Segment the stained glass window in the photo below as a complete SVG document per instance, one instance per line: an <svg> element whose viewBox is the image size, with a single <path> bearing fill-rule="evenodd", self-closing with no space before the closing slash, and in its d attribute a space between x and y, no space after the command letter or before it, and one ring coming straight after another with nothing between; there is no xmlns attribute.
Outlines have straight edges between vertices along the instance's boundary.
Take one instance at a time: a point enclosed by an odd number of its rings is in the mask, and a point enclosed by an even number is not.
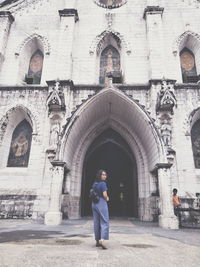
<svg viewBox="0 0 200 267"><path fill-rule="evenodd" d="M26 121L28 120L24 120L18 124L13 133L12 138L8 160L7 167L27 167L28 165L30 151L32 138L32 128L28 122Z"/></svg>
<svg viewBox="0 0 200 267"><path fill-rule="evenodd" d="M120 60L120 55L118 51L113 46L109 45L102 51L100 59L100 74L99 81L101 84L106 82L106 78L107 80L109 76L113 78L113 83L121 83L121 79Z"/></svg>
<svg viewBox="0 0 200 267"><path fill-rule="evenodd" d="M195 168L200 168L200 120L198 120L193 126L191 132L191 136L192 144L193 154L195 166Z"/></svg>
<svg viewBox="0 0 200 267"><path fill-rule="evenodd" d="M26 82L29 84L40 84L42 72L43 64L43 53L39 50L37 50L32 56L30 60L29 66L28 75L26 78Z"/></svg>
<svg viewBox="0 0 200 267"><path fill-rule="evenodd" d="M180 58L182 74L183 82L186 83L196 83L198 80L196 69L195 60L195 58L193 54L189 49L185 48L181 51L180 56Z"/></svg>
<svg viewBox="0 0 200 267"><path fill-rule="evenodd" d="M123 0L99 0L100 3L106 5L106 6L110 6L114 5L121 4Z"/></svg>

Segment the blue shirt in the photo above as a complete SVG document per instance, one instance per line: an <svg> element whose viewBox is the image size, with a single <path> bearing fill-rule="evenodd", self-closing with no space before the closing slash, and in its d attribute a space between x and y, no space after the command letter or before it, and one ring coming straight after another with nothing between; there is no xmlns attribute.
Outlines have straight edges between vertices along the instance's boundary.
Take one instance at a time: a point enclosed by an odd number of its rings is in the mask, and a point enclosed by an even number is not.
<svg viewBox="0 0 200 267"><path fill-rule="evenodd" d="M101 181L99 182L95 182L93 185L97 191L100 197L103 197L103 192L108 190L107 186L105 181Z"/></svg>

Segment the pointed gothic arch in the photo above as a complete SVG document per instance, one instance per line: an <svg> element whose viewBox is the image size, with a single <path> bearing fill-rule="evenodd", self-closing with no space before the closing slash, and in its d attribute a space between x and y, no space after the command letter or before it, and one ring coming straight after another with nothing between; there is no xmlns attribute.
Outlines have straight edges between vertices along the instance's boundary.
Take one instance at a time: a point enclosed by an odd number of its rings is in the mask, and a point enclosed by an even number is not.
<svg viewBox="0 0 200 267"><path fill-rule="evenodd" d="M189 30L183 33L177 38L176 39L173 44L172 50L173 50L174 55L176 55L183 49L188 38L194 42L200 42L200 36L199 34Z"/></svg>
<svg viewBox="0 0 200 267"><path fill-rule="evenodd" d="M118 32L113 30L105 30L100 34L96 36L91 45L89 51L90 54L93 55L96 53L98 56L102 50L103 47L105 42L105 39L109 37L109 36L116 40L116 42L121 46L122 44L125 51L128 55L131 53L131 48L129 42L128 42L126 37Z"/></svg>
<svg viewBox="0 0 200 267"><path fill-rule="evenodd" d="M44 54L45 55L49 54L49 49L47 50L46 44L41 36L36 34L33 34L24 41L20 48L18 53L15 55L19 56L19 61L18 82L20 83L25 82L28 84L38 84L40 83L43 66L43 60L45 60ZM31 75L29 75L30 73L30 63L31 63L33 71L31 71ZM31 60L33 57L34 57L34 59L32 63Z"/></svg>
<svg viewBox="0 0 200 267"><path fill-rule="evenodd" d="M10 145L12 142L12 138L14 130L22 121L26 121L30 126L29 129L31 126L31 137L33 136L37 136L39 129L39 125L35 115L33 115L31 111L23 105L18 105L10 108L2 118L0 121L0 141L1 145L0 156L3 159L0 163L0 168L6 167L7 165L7 161L10 149Z"/></svg>
<svg viewBox="0 0 200 267"><path fill-rule="evenodd" d="M79 216L82 169L85 156L90 145L95 139L99 135L108 128L110 128L119 133L126 141L134 155L137 163L138 175L139 203L143 202L144 205L140 204L139 213L140 218L149 220L152 215L147 203L153 187L156 192L156 184L153 185L151 174L150 172L158 162L166 161L166 157L162 141L155 127L153 121L145 110L135 101L129 98L123 93L116 89L105 89L92 97L77 110L73 115L65 130L63 138L63 143L61 149L61 159L66 162L70 171L69 175L67 178L68 182L66 191L71 193L72 204L74 200L77 204L76 208L73 208L74 212L69 211L69 217L77 217ZM150 183L152 187L150 188Z"/></svg>
<svg viewBox="0 0 200 267"><path fill-rule="evenodd" d="M42 52L46 55L50 55L50 53L51 49L50 44L47 38L47 37L40 35L36 33L34 33L32 34L23 40L24 41L20 43L17 48L15 54L16 56L20 56L20 55L22 52L24 48L27 44L28 43L33 40L37 40L41 43L40 47L39 47Z"/></svg>
<svg viewBox="0 0 200 267"><path fill-rule="evenodd" d="M15 128L12 135L10 146L8 159L7 163L7 167L28 167L30 153L32 138L32 128L29 122L25 119L19 123Z"/></svg>
<svg viewBox="0 0 200 267"><path fill-rule="evenodd" d="M191 31L186 31L178 37L175 41L173 45L173 51L174 55L180 54L179 55L181 56L186 49L187 51L183 57L182 61L182 63L180 59L180 67L182 74L184 74L183 77L183 82L190 82L195 83L199 80L200 68L200 35ZM187 69L190 65L191 64L194 66L188 71L183 71L183 63ZM184 76L185 74L189 74L185 76L187 77L185 78Z"/></svg>

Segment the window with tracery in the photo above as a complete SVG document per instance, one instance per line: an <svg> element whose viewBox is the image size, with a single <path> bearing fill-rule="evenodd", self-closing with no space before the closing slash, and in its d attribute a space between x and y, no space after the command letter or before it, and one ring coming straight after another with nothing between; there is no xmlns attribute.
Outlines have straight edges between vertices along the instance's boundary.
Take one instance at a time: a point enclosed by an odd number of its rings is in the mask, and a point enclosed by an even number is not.
<svg viewBox="0 0 200 267"><path fill-rule="evenodd" d="M196 68L195 59L194 55L189 49L185 48L181 51L180 56L181 68L182 74L182 78L184 83L195 83L199 80L198 79Z"/></svg>
<svg viewBox="0 0 200 267"><path fill-rule="evenodd" d="M30 124L29 124L27 120L24 120L18 124L13 133L11 142L9 155L8 160L7 167L27 167L28 165L29 158L31 145L32 137L32 128Z"/></svg>
<svg viewBox="0 0 200 267"><path fill-rule="evenodd" d="M193 126L191 132L191 137L193 153L194 160L195 166L195 168L200 168L200 120L198 120Z"/></svg>
<svg viewBox="0 0 200 267"><path fill-rule="evenodd" d="M32 56L30 60L28 72L28 75L26 77L26 82L29 84L40 84L42 72L43 64L43 57L44 59L43 53L39 50L37 50Z"/></svg>
<svg viewBox="0 0 200 267"><path fill-rule="evenodd" d="M113 81L113 83L121 83L122 81L120 65L120 55L118 51L113 46L109 45L102 51L100 58L100 72L99 83L103 84L104 83L110 78L108 77L112 77Z"/></svg>

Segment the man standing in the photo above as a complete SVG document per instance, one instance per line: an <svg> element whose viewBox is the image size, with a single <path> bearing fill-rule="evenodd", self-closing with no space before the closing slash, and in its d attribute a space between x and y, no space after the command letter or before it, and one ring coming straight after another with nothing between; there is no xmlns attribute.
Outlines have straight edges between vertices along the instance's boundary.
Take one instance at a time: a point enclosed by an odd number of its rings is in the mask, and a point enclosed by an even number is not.
<svg viewBox="0 0 200 267"><path fill-rule="evenodd" d="M181 225L181 215L179 209L181 205L181 202L179 196L177 194L178 191L175 187L173 190L173 197L172 201L173 199L174 214L178 217L179 223L179 228Z"/></svg>

